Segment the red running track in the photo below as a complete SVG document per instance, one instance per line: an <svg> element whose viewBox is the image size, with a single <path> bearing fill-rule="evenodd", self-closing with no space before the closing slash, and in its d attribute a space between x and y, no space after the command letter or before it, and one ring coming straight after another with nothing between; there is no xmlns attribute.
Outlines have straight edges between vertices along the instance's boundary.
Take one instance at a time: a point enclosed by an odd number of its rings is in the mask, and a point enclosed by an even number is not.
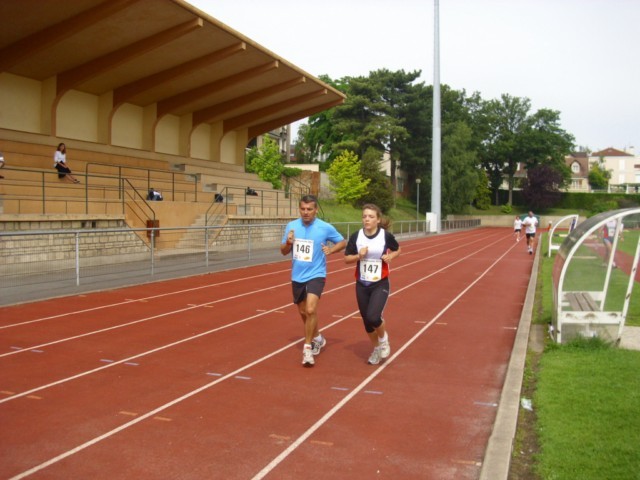
<svg viewBox="0 0 640 480"><path fill-rule="evenodd" d="M327 285L320 304L320 323L328 342L312 369L301 367L302 323L291 301L289 261L84 295L0 308L0 477L46 479L303 479L477 479L494 419L533 264L523 242L515 243L510 229L480 229L401 241L403 253L392 266L391 295L385 313L393 355L377 367L366 363L371 348L356 309L353 266L344 264L341 254L330 257Z"/></svg>

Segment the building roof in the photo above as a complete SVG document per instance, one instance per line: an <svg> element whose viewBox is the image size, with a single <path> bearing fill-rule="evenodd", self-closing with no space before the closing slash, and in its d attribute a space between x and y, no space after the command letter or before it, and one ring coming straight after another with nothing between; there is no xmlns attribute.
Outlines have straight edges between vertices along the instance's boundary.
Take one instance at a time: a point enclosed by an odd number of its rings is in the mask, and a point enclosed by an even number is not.
<svg viewBox="0 0 640 480"><path fill-rule="evenodd" d="M600 157L623 156L633 156L632 154L610 147L603 150L596 152L591 153L591 157Z"/></svg>
<svg viewBox="0 0 640 480"><path fill-rule="evenodd" d="M62 2L47 0L1 0L0 15L5 21L0 32L0 71L43 82L55 77L55 97L59 98L71 89L108 99L112 95L111 112L126 103L142 107L157 105L157 118L170 114L180 116L191 114L194 127L203 123L222 122L224 132L247 128L250 138L342 103L346 97L340 92L191 5L181 0L66 0Z"/></svg>
<svg viewBox="0 0 640 480"><path fill-rule="evenodd" d="M575 162L580 166L580 171L576 173L571 170L571 178L587 178L589 173L589 163L588 158L585 153L585 155L576 155L572 153L569 156L565 157L565 161L566 165L570 168Z"/></svg>

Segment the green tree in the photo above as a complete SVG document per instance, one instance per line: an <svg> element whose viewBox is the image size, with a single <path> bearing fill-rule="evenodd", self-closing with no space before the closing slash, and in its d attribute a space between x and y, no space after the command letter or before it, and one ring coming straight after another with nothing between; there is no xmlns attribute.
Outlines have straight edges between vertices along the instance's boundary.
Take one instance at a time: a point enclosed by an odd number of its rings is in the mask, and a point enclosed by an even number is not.
<svg viewBox="0 0 640 480"><path fill-rule="evenodd" d="M611 177L611 172L605 169L602 161L593 164L589 172L588 176L588 180L589 184L592 189L607 189L609 181Z"/></svg>
<svg viewBox="0 0 640 480"><path fill-rule="evenodd" d="M514 176L517 170L518 162L524 158L523 134L527 128L527 119L530 106L530 100L503 94L500 100L492 100L485 103L481 116L486 123L484 127L484 139L482 144L481 155L482 162L489 174L492 186L496 192L496 205L497 203L497 189L502 182L503 178L507 178L509 193L508 203L512 205L512 194L514 183Z"/></svg>
<svg viewBox="0 0 640 480"><path fill-rule="evenodd" d="M559 112L543 108L530 116L530 99L514 97L504 93L499 100L493 100L483 103L476 116L476 123L482 139L479 145L480 158L489 175L492 187L496 192L496 205L497 203L497 190L506 176L508 186L508 203L512 204L512 197L515 175L521 163L528 170L543 164L552 166L563 178L564 183L569 177L569 172L564 163L564 158L572 149L574 138L559 126Z"/></svg>
<svg viewBox="0 0 640 480"><path fill-rule="evenodd" d="M450 213L459 213L474 200L478 180L478 176L474 167L477 163L475 152L469 148L472 138L471 128L464 122L448 123L443 129L442 156L442 211L443 215Z"/></svg>
<svg viewBox="0 0 640 480"><path fill-rule="evenodd" d="M314 163L315 159L311 146L307 142L308 133L310 126L306 123L299 125L296 140L294 146L294 153L297 163L307 164Z"/></svg>
<svg viewBox="0 0 640 480"><path fill-rule="evenodd" d="M483 210L488 210L491 205L491 198L489 184L489 179L487 174L485 170L481 169L477 169L478 181L475 192L474 201L476 208Z"/></svg>
<svg viewBox="0 0 640 480"><path fill-rule="evenodd" d="M331 184L330 188L336 195L336 200L341 204L352 204L365 194L370 180L362 178L360 161L354 152L344 151L333 161L327 172Z"/></svg>
<svg viewBox="0 0 640 480"><path fill-rule="evenodd" d="M389 179L381 169L381 157L379 152L374 148L369 148L362 157L361 164L361 171L363 178L370 181L366 193L355 203L360 206L366 203L374 203L381 209L383 213L388 213L394 204L393 189Z"/></svg>
<svg viewBox="0 0 640 480"><path fill-rule="evenodd" d="M271 183L274 189L278 189L282 188L282 183L281 179L284 168L284 159L279 150L277 143L266 136L263 143L260 147L253 147L247 154L247 170L257 174L263 180Z"/></svg>

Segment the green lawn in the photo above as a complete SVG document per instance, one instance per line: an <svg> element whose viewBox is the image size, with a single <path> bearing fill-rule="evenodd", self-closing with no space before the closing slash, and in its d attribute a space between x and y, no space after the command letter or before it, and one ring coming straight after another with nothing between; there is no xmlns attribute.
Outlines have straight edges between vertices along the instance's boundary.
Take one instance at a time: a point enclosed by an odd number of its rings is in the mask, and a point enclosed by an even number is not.
<svg viewBox="0 0 640 480"><path fill-rule="evenodd" d="M639 413L640 397L640 352L624 350L604 346L595 340L561 346L549 346L541 357L536 390L533 403L537 416L536 429L540 448L535 469L540 478L546 480L569 480L640 479L640 417Z"/></svg>
<svg viewBox="0 0 640 480"><path fill-rule="evenodd" d="M583 340L567 345L557 346L547 338L547 345L534 372L531 368L532 358L527 358L529 377L525 380L534 384L533 407L535 413L534 432L540 449L534 460L534 472L541 480L567 480L640 479L640 414L640 352L623 350L605 344L597 339ZM548 324L551 320L552 298L552 273L555 256L550 257L540 257L534 317L534 323ZM592 262L586 258L572 274L581 288L588 289L595 288L602 277L602 260L594 257ZM639 289L634 289L626 325L640 325ZM613 270L610 294L617 298L624 291L628 277L618 270ZM593 252L584 251L584 257L593 256ZM523 438L521 431L517 438Z"/></svg>

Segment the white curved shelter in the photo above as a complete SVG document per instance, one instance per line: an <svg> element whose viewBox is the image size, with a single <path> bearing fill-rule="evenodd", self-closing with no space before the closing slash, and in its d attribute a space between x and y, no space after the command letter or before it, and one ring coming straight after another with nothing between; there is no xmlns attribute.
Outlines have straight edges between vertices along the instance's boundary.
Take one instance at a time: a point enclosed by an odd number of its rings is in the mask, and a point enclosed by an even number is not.
<svg viewBox="0 0 640 480"><path fill-rule="evenodd" d="M559 249L554 262L553 277L554 310L551 334L557 342L564 343L578 336L590 337L597 336L612 342L619 341L632 300L632 292L636 277L640 246L640 208L631 208L601 213L590 218L577 226L566 238Z"/></svg>

